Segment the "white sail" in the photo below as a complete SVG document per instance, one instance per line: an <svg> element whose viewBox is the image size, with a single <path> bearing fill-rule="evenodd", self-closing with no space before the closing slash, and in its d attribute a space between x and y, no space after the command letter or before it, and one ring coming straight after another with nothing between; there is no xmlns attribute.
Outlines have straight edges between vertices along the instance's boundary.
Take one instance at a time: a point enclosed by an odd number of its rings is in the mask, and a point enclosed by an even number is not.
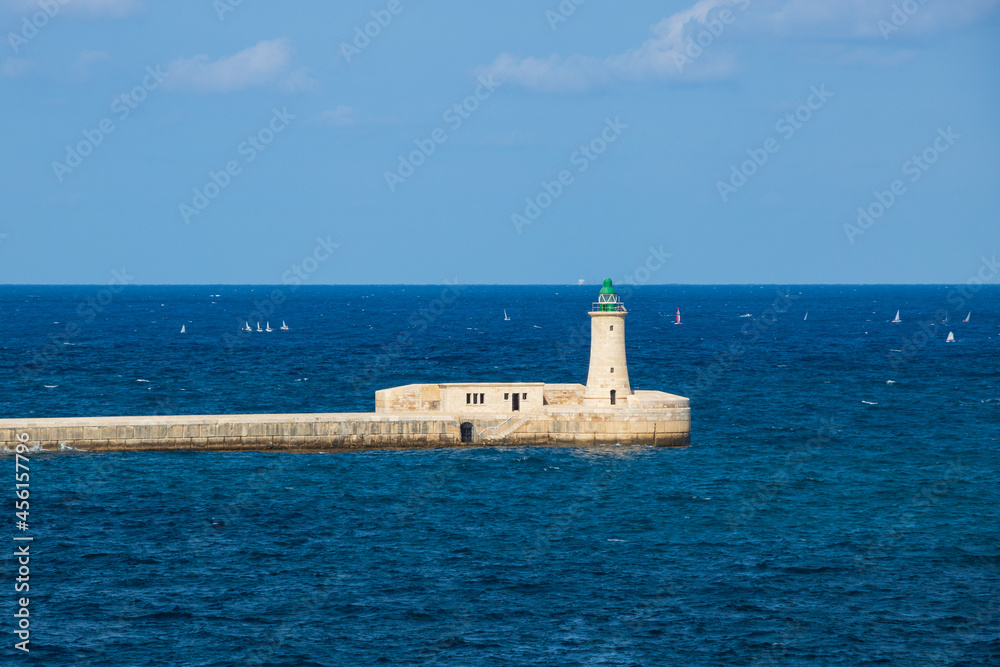
<svg viewBox="0 0 1000 667"><path fill-rule="evenodd" d="M245 325L243 329L243 330L248 332L252 331L252 330L249 324L245 320Z"/></svg>
<svg viewBox="0 0 1000 667"><path fill-rule="evenodd" d="M970 310L966 317L963 321L963 323L968 323L970 320L971 316L971 312Z"/></svg>
<svg viewBox="0 0 1000 667"><path fill-rule="evenodd" d="M260 326L259 322L257 322L257 329L256 327L257 332L261 332L263 331Z"/></svg>
<svg viewBox="0 0 1000 667"><path fill-rule="evenodd" d="M282 322L281 330L287 331L289 328L283 319Z"/></svg>
<svg viewBox="0 0 1000 667"><path fill-rule="evenodd" d="M504 319L505 321L509 321L510 319L506 312L505 308L504 311Z"/></svg>
<svg viewBox="0 0 1000 667"><path fill-rule="evenodd" d="M266 324L265 332L271 332L273 331L270 326L269 323L268 321Z"/></svg>
<svg viewBox="0 0 1000 667"><path fill-rule="evenodd" d="M900 319L900 312L898 309L895 318L891 321L894 323L899 323L903 320Z"/></svg>
<svg viewBox="0 0 1000 667"><path fill-rule="evenodd" d="M950 331L947 337L946 342L955 342L954 334Z"/></svg>
<svg viewBox="0 0 1000 667"><path fill-rule="evenodd" d="M803 318L805 322L807 320L808 316L808 310L805 314L804 318Z"/></svg>
<svg viewBox="0 0 1000 667"><path fill-rule="evenodd" d="M186 333L186 326L184 325L182 325L182 328L180 332L181 333L183 334Z"/></svg>

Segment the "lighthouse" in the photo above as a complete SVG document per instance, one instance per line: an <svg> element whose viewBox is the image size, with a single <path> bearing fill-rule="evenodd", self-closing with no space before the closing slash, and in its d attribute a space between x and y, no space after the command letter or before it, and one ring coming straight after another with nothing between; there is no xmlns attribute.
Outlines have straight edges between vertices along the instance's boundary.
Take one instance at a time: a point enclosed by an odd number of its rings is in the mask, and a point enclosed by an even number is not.
<svg viewBox="0 0 1000 667"><path fill-rule="evenodd" d="M626 361L624 320L627 313L624 304L620 301L610 278L606 278L597 300L589 314L591 318L591 347L589 371L584 394L584 404L594 406L606 406L627 407L627 397L632 393L630 386Z"/></svg>

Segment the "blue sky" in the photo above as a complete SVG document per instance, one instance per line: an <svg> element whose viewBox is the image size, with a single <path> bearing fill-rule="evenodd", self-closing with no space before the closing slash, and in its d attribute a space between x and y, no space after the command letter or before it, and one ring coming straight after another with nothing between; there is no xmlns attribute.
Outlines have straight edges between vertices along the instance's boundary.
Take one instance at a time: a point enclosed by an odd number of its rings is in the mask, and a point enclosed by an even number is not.
<svg viewBox="0 0 1000 667"><path fill-rule="evenodd" d="M997 121L1000 104L1000 0L719 0L607 3L590 0L508 0L476 3L395 1L270 3L228 0L5 0L0 3L0 179L0 283L105 283L124 268L136 283L280 283L291 275L311 284L424 283L599 283L604 276L650 283L962 283L1000 249L1000 134Z"/></svg>

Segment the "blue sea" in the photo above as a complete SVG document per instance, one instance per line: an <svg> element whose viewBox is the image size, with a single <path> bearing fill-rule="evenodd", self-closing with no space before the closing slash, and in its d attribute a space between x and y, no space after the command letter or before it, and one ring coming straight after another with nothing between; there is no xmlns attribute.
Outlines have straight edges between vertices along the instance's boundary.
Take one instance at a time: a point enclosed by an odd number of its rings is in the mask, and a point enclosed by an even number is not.
<svg viewBox="0 0 1000 667"><path fill-rule="evenodd" d="M690 396L693 421L691 447L501 448L365 452L351 454L31 453L30 656L14 649L17 564L10 548L4 557L0 664L353 666L358 665L999 665L1000 646L1000 286L622 286L631 386ZM585 382L589 349L589 310L598 286L455 286L402 287L0 287L0 416L7 418L124 415L373 411L376 389L414 382L491 381ZM9 521L14 536L13 460L6 456ZM241 326L258 322L288 331L242 334Z"/></svg>

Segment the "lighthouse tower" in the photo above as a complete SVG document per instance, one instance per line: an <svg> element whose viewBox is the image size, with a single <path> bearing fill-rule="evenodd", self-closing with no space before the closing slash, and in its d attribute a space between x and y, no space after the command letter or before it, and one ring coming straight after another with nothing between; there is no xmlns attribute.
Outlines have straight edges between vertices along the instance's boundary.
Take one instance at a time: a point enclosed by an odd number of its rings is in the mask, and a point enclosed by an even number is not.
<svg viewBox="0 0 1000 667"><path fill-rule="evenodd" d="M606 278L599 294L599 298L589 314L591 318L591 350L589 371L584 396L584 403L593 406L614 406L625 407L628 403L624 399L631 394L626 360L624 318L628 313L618 297L610 278Z"/></svg>

